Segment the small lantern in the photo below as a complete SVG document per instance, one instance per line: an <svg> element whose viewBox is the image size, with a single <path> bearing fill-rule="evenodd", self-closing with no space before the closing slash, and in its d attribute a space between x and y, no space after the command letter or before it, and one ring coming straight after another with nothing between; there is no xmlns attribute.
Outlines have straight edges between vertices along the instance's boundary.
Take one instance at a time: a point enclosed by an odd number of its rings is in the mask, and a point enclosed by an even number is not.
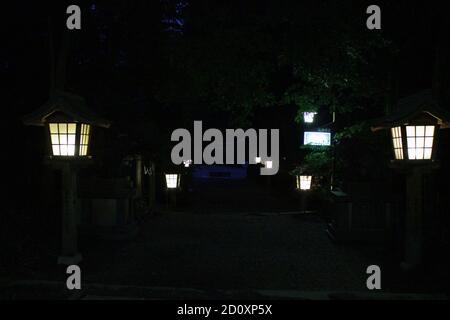
<svg viewBox="0 0 450 320"><path fill-rule="evenodd" d="M265 163L265 167L268 169L272 169L273 167L273 162L271 161L266 161Z"/></svg>
<svg viewBox="0 0 450 320"><path fill-rule="evenodd" d="M255 157L255 164L260 164L261 162L261 157Z"/></svg>
<svg viewBox="0 0 450 320"><path fill-rule="evenodd" d="M165 174L166 184L167 189L175 189L179 188L180 184L180 174Z"/></svg>
<svg viewBox="0 0 450 320"><path fill-rule="evenodd" d="M312 176L302 175L298 175L296 176L297 188L299 190L310 190L311 188Z"/></svg>
<svg viewBox="0 0 450 320"><path fill-rule="evenodd" d="M314 118L317 113L318 112L304 112L303 115L305 124L306 123L312 123L314 122Z"/></svg>

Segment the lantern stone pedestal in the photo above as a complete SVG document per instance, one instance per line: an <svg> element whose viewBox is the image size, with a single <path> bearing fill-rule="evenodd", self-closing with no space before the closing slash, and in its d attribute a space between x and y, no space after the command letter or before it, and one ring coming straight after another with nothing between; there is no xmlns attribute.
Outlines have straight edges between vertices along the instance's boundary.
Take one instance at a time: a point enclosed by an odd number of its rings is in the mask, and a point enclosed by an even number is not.
<svg viewBox="0 0 450 320"><path fill-rule="evenodd" d="M301 191L300 194L300 207L301 213L307 213L306 209L307 203L307 195L308 195L306 191Z"/></svg>
<svg viewBox="0 0 450 320"><path fill-rule="evenodd" d="M92 163L92 159L88 157L84 159L67 159L51 157L44 162L57 170L61 172L62 181L61 188L61 195L62 199L61 214L62 227L61 232L61 252L56 263L63 265L70 265L77 264L82 261L82 256L78 251L78 229L77 190L77 172L79 168L90 165Z"/></svg>
<svg viewBox="0 0 450 320"><path fill-rule="evenodd" d="M399 169L406 174L406 198L405 215L404 260L401 264L402 269L407 270L415 269L421 265L423 261L423 236L424 228L423 215L425 210L426 200L424 197L424 181L425 175L432 173L433 170L438 168L439 164L435 162L423 162L400 167L393 163L391 167Z"/></svg>
<svg viewBox="0 0 450 320"><path fill-rule="evenodd" d="M77 243L78 239L77 230L76 191L76 173L73 169L70 163L65 163L62 167L62 230L61 253L58 259L58 264L68 265L80 263L82 259L82 255L78 253Z"/></svg>
<svg viewBox="0 0 450 320"><path fill-rule="evenodd" d="M176 189L167 189L166 194L166 206L167 210L172 210L175 208L176 208L177 203L177 199L176 195L177 191Z"/></svg>

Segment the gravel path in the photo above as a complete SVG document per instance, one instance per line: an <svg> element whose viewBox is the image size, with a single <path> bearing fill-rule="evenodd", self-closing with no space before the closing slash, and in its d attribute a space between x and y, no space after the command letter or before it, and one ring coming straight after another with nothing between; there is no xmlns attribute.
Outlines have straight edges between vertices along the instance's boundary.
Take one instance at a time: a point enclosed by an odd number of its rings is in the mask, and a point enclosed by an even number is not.
<svg viewBox="0 0 450 320"><path fill-rule="evenodd" d="M365 269L368 265L356 251L350 248L337 246L330 241L325 232L325 223L320 217L308 215L281 215L277 213L298 209L297 204L270 191L266 185L258 185L243 181L221 181L195 185L193 196L195 209L188 212L166 212L144 223L138 238L127 244L122 244L111 252L97 248L95 268L85 267L85 280L89 282L149 286L163 286L181 288L224 289L245 290L249 289L302 290L365 290L366 276Z"/></svg>
<svg viewBox="0 0 450 320"><path fill-rule="evenodd" d="M238 214L213 214L167 213L150 220L144 227L136 240L123 246L112 255L108 255L102 259L102 264L96 264L96 271L92 273L88 266L84 269L85 273L85 281L99 283L110 283L127 285L160 286L183 288L221 289L231 289L244 290L248 289L347 290L365 290L365 270L358 254L350 249L336 246L329 240L324 231L325 224L318 218L309 216L287 215L261 216Z"/></svg>
<svg viewBox="0 0 450 320"><path fill-rule="evenodd" d="M82 250L84 258L81 266L83 283L92 289L87 293L92 296L155 297L223 297L224 292L240 292L234 297L253 296L257 292L268 292L272 295L310 297L331 292L347 295L354 291L360 294L370 293L366 287L366 267L375 263L384 271L389 267L384 265L380 248L351 245L337 245L330 241L325 231L326 224L320 216L313 214L284 214L298 211L298 202L279 192L273 192L264 185L257 185L243 181L226 181L195 185L191 195L193 202L182 212L163 212L143 222L137 237L128 241L115 241L86 240L86 245ZM64 270L53 270L32 277L39 280L60 280L57 293L61 294L66 275ZM384 272L382 282L383 292L389 292L389 279Z"/></svg>

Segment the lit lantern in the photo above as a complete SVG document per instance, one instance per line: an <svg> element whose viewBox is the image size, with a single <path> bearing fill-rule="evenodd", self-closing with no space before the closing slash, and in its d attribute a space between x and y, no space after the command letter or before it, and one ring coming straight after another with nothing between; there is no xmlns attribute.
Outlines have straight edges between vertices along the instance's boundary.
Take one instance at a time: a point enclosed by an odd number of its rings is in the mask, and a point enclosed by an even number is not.
<svg viewBox="0 0 450 320"><path fill-rule="evenodd" d="M85 101L82 97L61 91L54 91L47 102L40 108L23 118L24 125L41 126L46 126L48 147L47 153L50 157L49 165L61 171L61 186L62 190L61 209L62 232L61 253L58 259L58 264L70 265L77 264L83 259L78 250L77 243L78 239L77 232L77 222L79 215L76 203L77 199L77 170L91 163L89 153L92 130L93 126L108 128L111 123L98 117L87 108Z"/></svg>
<svg viewBox="0 0 450 320"><path fill-rule="evenodd" d="M310 190L311 188L312 176L302 175L298 175L296 176L297 188L299 190Z"/></svg>
<svg viewBox="0 0 450 320"><path fill-rule="evenodd" d="M83 98L66 92L56 92L44 106L24 118L25 125L46 126L47 128L49 145L50 147L48 153L54 158L68 159L75 158L88 158L90 155L90 145L93 126L108 128L110 124L108 121L101 119L88 109Z"/></svg>
<svg viewBox="0 0 450 320"><path fill-rule="evenodd" d="M165 174L166 184L167 189L175 189L179 188L180 184L180 175L178 174Z"/></svg>
<svg viewBox="0 0 450 320"><path fill-rule="evenodd" d="M441 109L432 94L431 90L427 90L408 97L399 101L395 108L395 112L375 122L372 126L372 131L386 129L390 131L394 157L391 167L398 169L405 174L406 186L405 190L406 196L404 223L405 247L403 251L404 259L402 263L404 268L409 269L416 267L423 262L423 242L425 234L423 221L426 207L430 200L425 195L424 176L440 166L434 161L437 147L437 136L440 129L450 128L450 114L445 110Z"/></svg>
<svg viewBox="0 0 450 320"><path fill-rule="evenodd" d="M255 157L255 164L260 164L261 162L261 157Z"/></svg>
<svg viewBox="0 0 450 320"><path fill-rule="evenodd" d="M371 128L374 131L385 129L389 129L393 148L394 161L407 161L411 163L417 162L430 161L434 159L436 150L435 146L436 137L439 129L449 128L448 116L445 111L439 109L432 97L430 92L426 91L404 99L400 101L397 108L397 112L384 118Z"/></svg>
<svg viewBox="0 0 450 320"><path fill-rule="evenodd" d="M265 167L268 169L272 169L273 167L273 162L271 161L266 161L265 163Z"/></svg>
<svg viewBox="0 0 450 320"><path fill-rule="evenodd" d="M304 112L303 115L305 124L306 123L312 123L314 122L314 118L317 113L318 112Z"/></svg>

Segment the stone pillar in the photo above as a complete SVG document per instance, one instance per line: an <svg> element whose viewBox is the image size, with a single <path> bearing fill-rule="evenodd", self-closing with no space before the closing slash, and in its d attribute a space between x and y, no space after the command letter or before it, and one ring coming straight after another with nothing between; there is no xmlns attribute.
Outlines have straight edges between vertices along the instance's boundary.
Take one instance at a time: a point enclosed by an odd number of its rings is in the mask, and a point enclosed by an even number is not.
<svg viewBox="0 0 450 320"><path fill-rule="evenodd" d="M307 195L307 191L302 190L301 192L300 190L300 210L302 214L303 214L307 213L306 209Z"/></svg>
<svg viewBox="0 0 450 320"><path fill-rule="evenodd" d="M423 227L424 199L423 192L425 168L421 167L414 167L407 173L406 180L406 204L405 227L405 252L403 265L405 269L410 269L415 268L422 263L423 249Z"/></svg>
<svg viewBox="0 0 450 320"><path fill-rule="evenodd" d="M69 162L63 164L62 169L62 231L61 254L58 259L58 264L69 265L79 263L82 259L81 254L78 253L77 242L78 238L77 233L77 223L76 200L77 200L76 191L77 186L76 179L76 172Z"/></svg>
<svg viewBox="0 0 450 320"><path fill-rule="evenodd" d="M155 181L155 167L154 163L150 162L149 164L149 168L147 169L148 179L148 204L150 208L154 208L155 199L155 195L156 189L155 191L156 186Z"/></svg>
<svg viewBox="0 0 450 320"><path fill-rule="evenodd" d="M142 197L142 156L140 155L136 155L135 158L135 166L136 170L135 174L136 174L135 178L136 186L136 195L138 198Z"/></svg>

